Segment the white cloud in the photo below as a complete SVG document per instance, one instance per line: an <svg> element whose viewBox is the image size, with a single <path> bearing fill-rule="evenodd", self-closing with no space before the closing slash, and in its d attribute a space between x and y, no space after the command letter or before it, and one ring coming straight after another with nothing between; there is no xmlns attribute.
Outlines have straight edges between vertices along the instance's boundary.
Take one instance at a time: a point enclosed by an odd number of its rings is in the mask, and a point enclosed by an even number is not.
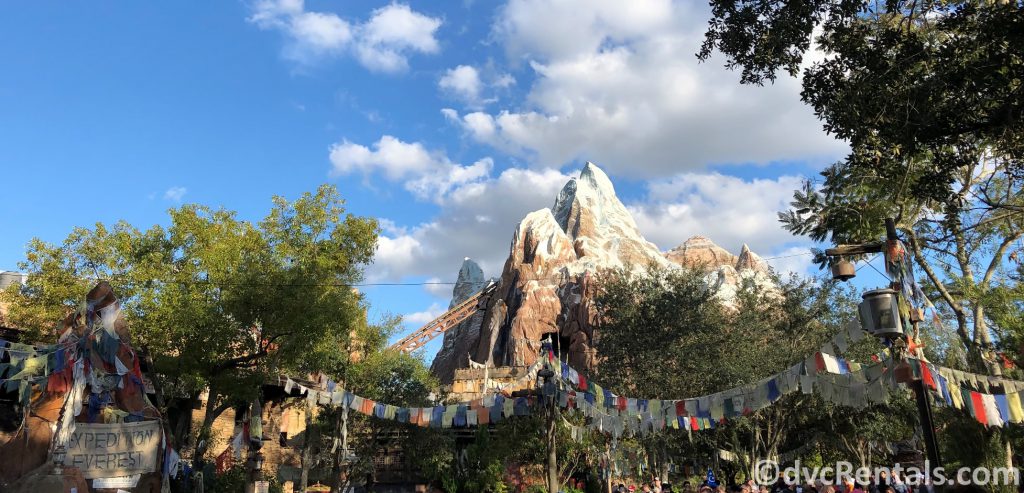
<svg viewBox="0 0 1024 493"><path fill-rule="evenodd" d="M374 10L371 20L363 27L364 32L363 39L370 44L386 45L401 48L408 48L425 53L434 53L438 51L439 45L434 35L442 23L440 19L434 18L412 11L410 7L404 4L393 3L385 7Z"/></svg>
<svg viewBox="0 0 1024 493"><path fill-rule="evenodd" d="M680 7L672 4L671 0L636 0L628 2L617 0L511 0L503 8L493 26L494 32L503 42L510 57L536 60L545 59L571 58L582 53L591 53L600 49L608 41L619 43L646 36L653 32L662 32L671 26L673 17L681 14ZM703 25L706 17L693 20Z"/></svg>
<svg viewBox="0 0 1024 493"><path fill-rule="evenodd" d="M340 50L352 39L351 25L335 15L315 12L305 12L293 17L291 29L294 35L310 48L314 50L327 52Z"/></svg>
<svg viewBox="0 0 1024 493"><path fill-rule="evenodd" d="M483 85L478 72L474 67L466 65L460 65L455 68L447 70L444 76L441 77L438 84L441 89L449 92L458 98L470 104L479 102Z"/></svg>
<svg viewBox="0 0 1024 493"><path fill-rule="evenodd" d="M428 199L438 202L443 201L450 190L456 187L479 181L488 177L493 166L493 159L485 157L467 166L451 162L443 152L430 152L419 142L408 143L389 135L384 135L370 147L344 140L331 146L329 156L332 166L330 175L335 177L357 173L369 176L379 171L388 181L402 181L406 189L421 199Z"/></svg>
<svg viewBox="0 0 1024 493"><path fill-rule="evenodd" d="M455 281L452 279L442 279L435 276L427 279L424 289L430 294L436 297L444 299L452 298L451 297L453 293L454 285L450 283Z"/></svg>
<svg viewBox="0 0 1024 493"><path fill-rule="evenodd" d="M435 53L439 51L439 44L434 34L443 21L434 18L412 11L408 5L393 3L389 5L375 10L370 20L362 26L358 56L365 66L383 71L397 71L406 68L405 52L414 51L424 53Z"/></svg>
<svg viewBox="0 0 1024 493"><path fill-rule="evenodd" d="M440 205L440 211L432 220L401 230L395 229L380 236L378 250L373 264L368 271L368 280L398 280L411 276L426 276L444 281L454 280L465 257L470 257L479 263L487 276L497 276L508 254L509 243L516 225L527 213L551 205L558 192L570 177L556 170L531 170L512 168L501 172L498 176L453 187ZM445 298L450 297L451 287L427 289L432 294Z"/></svg>
<svg viewBox="0 0 1024 493"><path fill-rule="evenodd" d="M812 256L807 254L812 244L787 232L778 220L777 213L788 208L794 190L799 187L803 178L796 176L782 176L775 179L759 179L747 180L718 173L683 173L671 178L647 182L647 194L642 200L627 205L644 236L664 250L674 248L693 235L705 236L736 255L745 243L756 253L763 257L778 273L794 272L806 276L812 263Z"/></svg>
<svg viewBox="0 0 1024 493"><path fill-rule="evenodd" d="M454 122L458 122L460 117L459 116L458 111L452 108L443 108L440 110L446 121Z"/></svg>
<svg viewBox="0 0 1024 493"><path fill-rule="evenodd" d="M647 193L643 200L627 205L642 233L663 250L671 249L695 234L706 236L731 252L738 253L744 243L761 255L773 253L783 245L796 241L795 237L783 229L777 218L777 212L787 208L793 192L801 184L801 177L783 176L776 179L762 179L748 180L716 173L683 173L671 178L651 181L647 185Z"/></svg>
<svg viewBox="0 0 1024 493"><path fill-rule="evenodd" d="M613 174L646 178L670 176L682 170L698 170L709 164L741 162L765 163L793 159L831 159L844 153L846 146L825 135L811 110L799 101L800 81L783 77L770 87L740 86L738 74L724 69L720 57L700 65L694 57L706 28L707 10L692 3L661 0L622 2L611 0L510 0L499 14L492 29L512 62L526 61L535 78L524 99L490 112L471 112L456 120L471 138L532 162L536 167L555 167L585 158L599 162Z"/></svg>
<svg viewBox="0 0 1024 493"><path fill-rule="evenodd" d="M427 276L435 282L454 280L464 256L471 257L479 263L487 276L497 276L508 254L508 245L517 224L528 213L550 205L570 176L553 169L538 170L510 168L491 178L489 171L481 172L471 181L461 182L447 188L445 194L437 200L440 210L430 221L408 227L398 227L390 221L385 222L377 254L368 274L373 280L399 280L414 276ZM794 176L747 180L718 173L699 173L687 172L670 178L647 181L645 196L626 204L643 235L664 251L677 246L693 235L706 236L737 255L744 243L763 257L781 257L767 260L777 271L807 273L811 256L803 255L811 245L785 231L777 220L776 213L786 208L802 178ZM426 291L444 299L450 295L450 286L432 286Z"/></svg>
<svg viewBox="0 0 1024 493"><path fill-rule="evenodd" d="M163 195L164 199L179 203L182 201L187 192L187 188L180 186L175 186L166 190Z"/></svg>
<svg viewBox="0 0 1024 493"><path fill-rule="evenodd" d="M468 65L460 65L449 70L439 79L438 86L442 91L465 104L468 108L477 109L498 100L495 93L500 93L515 84L515 80L509 73L497 72L491 67L485 67L483 73L475 67ZM441 112L455 111L447 108Z"/></svg>
<svg viewBox="0 0 1024 493"><path fill-rule="evenodd" d="M775 252L766 261L775 271L783 275L787 275L793 273L803 276L809 276L819 273L818 269L814 266L813 257L810 253L811 243L806 245L789 247Z"/></svg>
<svg viewBox="0 0 1024 493"><path fill-rule="evenodd" d="M310 65L328 56L335 56L352 52L363 66L374 71L395 73L407 70L409 53L433 54L440 50L435 34L442 22L440 18L435 18L413 11L408 5L396 3L374 10L366 23L353 24L333 13L306 11L303 0L259 0L254 6L249 21L263 30L281 30L287 37L284 53L286 58L304 65Z"/></svg>
<svg viewBox="0 0 1024 493"><path fill-rule="evenodd" d="M440 201L453 188L464 184L476 182L488 177L493 166L493 160L488 157L479 160L468 166L463 166L447 163L439 167L435 173L426 174L414 180L406 182L406 188L418 197L434 197L436 201Z"/></svg>
<svg viewBox="0 0 1024 493"><path fill-rule="evenodd" d="M446 310L441 307L438 303L433 303L428 309L421 311L403 315L403 321L417 326L421 326L433 320L445 312Z"/></svg>
<svg viewBox="0 0 1024 493"><path fill-rule="evenodd" d="M511 74L505 73L497 75L492 83L492 86L500 88L506 88L510 87L515 84L516 80Z"/></svg>
<svg viewBox="0 0 1024 493"><path fill-rule="evenodd" d="M421 173L433 167L439 165L421 143L407 143L389 135L384 135L373 146L373 151L365 146L344 140L340 143L333 144L330 148L330 160L333 166L332 174L336 176L348 174L357 171L368 173L376 169L382 170L389 179L397 179L416 173Z"/></svg>

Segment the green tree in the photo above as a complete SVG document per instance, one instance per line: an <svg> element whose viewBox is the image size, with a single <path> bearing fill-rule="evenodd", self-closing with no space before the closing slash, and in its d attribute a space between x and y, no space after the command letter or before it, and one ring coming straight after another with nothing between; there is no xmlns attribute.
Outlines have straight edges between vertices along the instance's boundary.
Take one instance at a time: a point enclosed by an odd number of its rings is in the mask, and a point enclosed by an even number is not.
<svg viewBox="0 0 1024 493"><path fill-rule="evenodd" d="M704 285L705 274L700 270L655 271L645 277L620 272L604 277L598 302L601 313L596 345L603 356L599 369L601 382L623 394L668 399L696 397L755 382L794 365L816 351L854 317L856 304L851 290L839 288L831 281L819 285L809 280L776 278L774 287L746 280L728 305ZM650 456L668 457L726 449L736 454L740 471L749 474L757 458L771 457L821 440L827 434L835 439L828 442L855 441L857 436L873 428L906 431L898 422L907 417L876 408L859 411L844 408L840 411L812 395L790 394L766 409L730 420L714 431L694 434L692 443L680 433L657 434L641 439ZM870 361L869 356L882 348L874 339L866 339L849 349L855 360ZM841 414L849 423L837 428L829 416ZM844 456L857 455L853 445L841 451Z"/></svg>
<svg viewBox="0 0 1024 493"><path fill-rule="evenodd" d="M825 170L820 188L809 183L795 195L794 208L781 216L788 229L821 242L858 243L882 237L882 218L895 217L947 320L951 320L974 369L1001 372L993 349L1000 329L986 313L990 291L999 283L1006 258L1024 230L1024 198L1021 193L1021 179L1024 174L1024 122L1020 117L1024 101L1024 4L1015 1L821 0L712 0L713 14L699 58L709 60L718 49L729 67L742 69L741 82L758 84L774 80L778 71L802 75L802 101L812 106L828 132L850 143L851 153ZM826 55L818 61L804 65L813 40Z"/></svg>
<svg viewBox="0 0 1024 493"><path fill-rule="evenodd" d="M906 188L907 193L958 206L952 186L961 170L991 156L1005 161L1010 174L1018 174L1024 161L1024 124L1020 117L1024 99L1020 95L1024 64L1024 4L1014 1L964 0L959 1L913 0L711 0L712 15L699 58L708 61L717 51L725 55L727 67L741 69L741 82L759 84L774 80L780 70L796 76L802 68L803 101L813 107L828 132L851 143L851 152L844 163L852 169L875 169L887 175L896 188ZM814 40L826 56L806 67L805 60ZM905 175L911 170L925 179L904 184Z"/></svg>
<svg viewBox="0 0 1024 493"><path fill-rule="evenodd" d="M330 369L346 356L342 351L353 327L365 323L365 302L352 286L362 279L362 268L371 261L376 243L377 222L346 213L336 188L326 185L291 202L275 196L270 213L258 224L240 219L231 211L190 204L170 211L170 224L141 231L122 221L111 228L99 223L94 229L76 228L60 246L33 240L21 269L30 274L26 286L5 291L12 323L42 334L83 298L85 292L98 279L109 279L120 297L132 331L133 344L145 348L152 357L160 381L167 390L197 398L202 388L209 388L208 407L198 435L205 438L214 419L232 405L253 400L260 384L286 372L302 374ZM202 457L205 447L198 446L195 457Z"/></svg>

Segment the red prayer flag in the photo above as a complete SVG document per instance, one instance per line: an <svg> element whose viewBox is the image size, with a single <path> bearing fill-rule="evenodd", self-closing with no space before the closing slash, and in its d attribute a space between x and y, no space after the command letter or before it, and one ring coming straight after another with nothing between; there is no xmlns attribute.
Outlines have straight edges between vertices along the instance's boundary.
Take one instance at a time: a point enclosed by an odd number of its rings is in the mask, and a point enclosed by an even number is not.
<svg viewBox="0 0 1024 493"><path fill-rule="evenodd" d="M816 368L817 372L821 372L826 370L826 365L822 353L818 352L815 356L816 364Z"/></svg>
<svg viewBox="0 0 1024 493"><path fill-rule="evenodd" d="M231 467L233 462L231 452L232 450L230 446L215 458L215 469L217 473L223 473L227 471Z"/></svg>
<svg viewBox="0 0 1024 493"><path fill-rule="evenodd" d="M934 389L938 389L932 373L929 368L927 364L922 362L921 365L921 374L923 383Z"/></svg>
<svg viewBox="0 0 1024 493"><path fill-rule="evenodd" d="M978 422L986 426L988 425L982 396L979 392L971 391L972 409L974 416Z"/></svg>

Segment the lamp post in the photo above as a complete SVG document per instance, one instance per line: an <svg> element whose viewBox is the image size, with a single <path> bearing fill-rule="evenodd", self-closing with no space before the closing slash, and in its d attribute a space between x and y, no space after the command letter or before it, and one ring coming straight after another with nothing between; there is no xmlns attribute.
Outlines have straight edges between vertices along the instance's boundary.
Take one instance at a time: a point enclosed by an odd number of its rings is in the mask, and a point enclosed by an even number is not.
<svg viewBox="0 0 1024 493"><path fill-rule="evenodd" d="M557 427L558 407L555 401L555 395L553 379L555 373L550 369L546 367L538 371L538 379L542 380L541 394L545 408L545 415L547 418L547 474L548 492L559 492L559 484L557 464L557 453L556 449L557 437Z"/></svg>
<svg viewBox="0 0 1024 493"><path fill-rule="evenodd" d="M869 333L892 342L895 355L901 358L903 352L907 347L905 339L904 325L899 308L900 296L902 287L902 278L893 280L890 288L868 291L863 294L864 301L858 306L862 325ZM832 259L833 278L839 280L847 280L855 276L848 265L847 256L872 253L885 253L886 266L895 259L889 259L889 254L899 242L893 218L885 219L887 241L867 243L858 245L841 245L825 251L826 255ZM914 391L927 455L931 468L941 467L941 459L936 437L929 395L924 386L923 379L911 379L908 383ZM915 327L921 317L915 306L910 308L911 316L907 322ZM902 300L908 304L911 300Z"/></svg>
<svg viewBox="0 0 1024 493"><path fill-rule="evenodd" d="M250 491L257 491L257 483L263 479L262 474L262 469L264 465L265 458L260 450L262 447L262 440L252 440L250 443L249 455L247 461L247 465L249 469L251 489Z"/></svg>
<svg viewBox="0 0 1024 493"><path fill-rule="evenodd" d="M66 456L66 448L62 443L61 445L57 445L53 452L52 456L53 468L53 474L58 475L63 475L63 466Z"/></svg>

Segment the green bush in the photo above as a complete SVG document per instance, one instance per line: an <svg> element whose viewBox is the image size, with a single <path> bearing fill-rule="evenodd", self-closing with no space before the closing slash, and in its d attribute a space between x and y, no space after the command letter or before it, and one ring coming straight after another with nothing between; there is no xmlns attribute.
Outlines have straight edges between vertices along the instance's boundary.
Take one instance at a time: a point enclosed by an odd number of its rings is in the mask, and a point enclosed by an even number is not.
<svg viewBox="0 0 1024 493"><path fill-rule="evenodd" d="M234 466L223 473L216 475L213 487L210 493L237 493L244 492L248 474L243 464L239 464Z"/></svg>

